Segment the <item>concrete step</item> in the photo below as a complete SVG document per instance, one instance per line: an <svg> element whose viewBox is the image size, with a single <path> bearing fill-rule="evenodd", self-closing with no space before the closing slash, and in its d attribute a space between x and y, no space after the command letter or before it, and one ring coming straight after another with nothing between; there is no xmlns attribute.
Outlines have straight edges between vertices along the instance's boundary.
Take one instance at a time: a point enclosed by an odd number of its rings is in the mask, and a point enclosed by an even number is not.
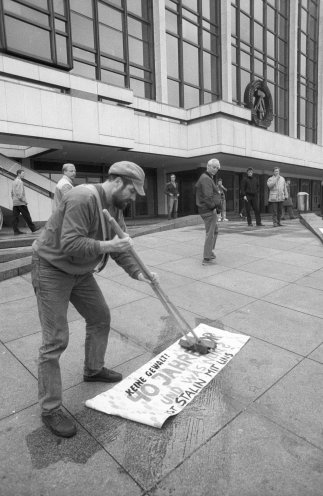
<svg viewBox="0 0 323 496"><path fill-rule="evenodd" d="M30 272L31 268L31 256L27 256L22 258L13 260L6 262L0 263L0 281L2 281L14 277L19 276L28 272Z"/></svg>
<svg viewBox="0 0 323 496"><path fill-rule="evenodd" d="M20 259L32 255L32 250L31 246L26 246L22 247L16 247L12 248L0 249L0 263L2 263L15 260L16 259Z"/></svg>

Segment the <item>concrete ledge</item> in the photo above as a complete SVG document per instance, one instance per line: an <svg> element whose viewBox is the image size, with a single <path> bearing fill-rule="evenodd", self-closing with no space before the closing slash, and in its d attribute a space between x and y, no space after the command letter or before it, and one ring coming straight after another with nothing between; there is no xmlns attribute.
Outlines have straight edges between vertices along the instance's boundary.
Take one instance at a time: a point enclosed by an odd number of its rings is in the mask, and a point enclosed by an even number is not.
<svg viewBox="0 0 323 496"><path fill-rule="evenodd" d="M321 241L323 244L323 220L320 216L313 213L300 213L300 222L317 236Z"/></svg>
<svg viewBox="0 0 323 496"><path fill-rule="evenodd" d="M3 249L0 250L0 263L3 263L22 258L33 255L32 254L32 250L31 246L28 246L24 247L18 247Z"/></svg>
<svg viewBox="0 0 323 496"><path fill-rule="evenodd" d="M128 232L131 237L137 237L143 235L164 231L188 226L193 225L203 224L202 218L198 215L192 215L184 217L170 220L164 220L158 223L150 225L146 225L141 227L131 226L127 226Z"/></svg>
<svg viewBox="0 0 323 496"><path fill-rule="evenodd" d="M0 267L0 281L5 281L3 280L9 279L13 277L19 276L28 272L30 272L31 268L31 256L26 257L12 261L2 263Z"/></svg>

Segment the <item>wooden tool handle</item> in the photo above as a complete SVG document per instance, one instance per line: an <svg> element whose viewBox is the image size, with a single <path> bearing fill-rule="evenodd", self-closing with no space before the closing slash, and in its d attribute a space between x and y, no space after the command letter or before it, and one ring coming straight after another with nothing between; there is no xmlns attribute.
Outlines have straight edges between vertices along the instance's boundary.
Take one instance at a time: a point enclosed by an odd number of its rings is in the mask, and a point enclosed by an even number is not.
<svg viewBox="0 0 323 496"><path fill-rule="evenodd" d="M150 271L145 265L135 251L132 246L129 250L131 254L144 274L152 283L152 287L154 291L170 315L180 324L180 328L184 337L186 334L183 330L181 326L184 324L187 331L192 333L196 340L198 340L197 335L177 309L174 305L169 299L168 295L164 292L158 283L156 284L154 280L153 276ZM106 209L102 211L115 232L120 238L124 238L127 235L116 221Z"/></svg>

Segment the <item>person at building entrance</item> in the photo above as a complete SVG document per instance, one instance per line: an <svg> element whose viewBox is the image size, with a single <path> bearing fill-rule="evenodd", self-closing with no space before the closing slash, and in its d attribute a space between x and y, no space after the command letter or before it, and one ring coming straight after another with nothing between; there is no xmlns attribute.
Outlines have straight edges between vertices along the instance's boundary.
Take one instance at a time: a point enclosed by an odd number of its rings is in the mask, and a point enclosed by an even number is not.
<svg viewBox="0 0 323 496"><path fill-rule="evenodd" d="M214 180L215 176L220 169L220 162L216 159L212 159L208 161L206 171L200 177L196 184L196 204L198 208L198 212L204 221L206 234L205 239L202 265L214 264L216 256L214 250L218 234L218 212L221 212L221 192Z"/></svg>
<svg viewBox="0 0 323 496"><path fill-rule="evenodd" d="M58 182L55 189L54 196L54 208L56 209L61 201L65 193L74 187L73 181L76 175L76 170L75 165L70 163L63 164L62 170L63 176Z"/></svg>
<svg viewBox="0 0 323 496"><path fill-rule="evenodd" d="M241 193L244 203L248 226L252 226L251 209L252 208L254 212L255 217L257 226L263 226L261 221L261 217L259 207L259 185L258 180L254 177L253 172L254 172L252 167L247 168L247 176L243 178L241 185Z"/></svg>
<svg viewBox="0 0 323 496"><path fill-rule="evenodd" d="M28 209L23 180L25 172L22 168L16 171L16 178L12 184L11 195L13 203L13 221L12 228L13 226L14 235L18 235L25 234L24 232L20 231L18 227L20 214L21 214L28 226L31 231L34 232L38 231L40 228L35 225L32 220L30 213Z"/></svg>
<svg viewBox="0 0 323 496"><path fill-rule="evenodd" d="M39 351L38 380L40 406L43 423L58 436L70 437L76 434L76 424L62 411L62 387L59 360L68 344L69 336L67 312L70 301L85 320L86 324L85 355L83 378L85 382L99 382L114 383L123 379L121 374L104 367L104 360L107 347L110 327L110 310L93 275L95 269L102 256L111 256L132 278L149 283L128 251L133 244L132 239L127 235L122 239L108 231L107 239L103 239L104 216L99 213L107 208L125 232L125 226L122 212L130 200L134 201L137 194L144 196L144 171L135 163L124 161L113 164L110 168L107 180L101 184L76 186L64 195L58 207L52 214L39 238L33 243L32 282L37 299L38 309L42 332L42 344ZM153 273L153 282L158 282L158 276Z"/></svg>
<svg viewBox="0 0 323 496"><path fill-rule="evenodd" d="M286 179L286 187L288 195L288 198L284 200L283 205L283 211L282 215L281 220L285 220L285 215L287 215L288 214L290 219L295 219L296 217L293 210L293 201L291 195L291 183L290 179Z"/></svg>
<svg viewBox="0 0 323 496"><path fill-rule="evenodd" d="M269 191L269 198L268 200L272 207L272 213L273 225L274 227L281 226L282 207L283 203L288 197L285 179L280 175L280 171L279 167L273 168L273 175L268 179L267 184Z"/></svg>
<svg viewBox="0 0 323 496"><path fill-rule="evenodd" d="M226 217L226 195L227 189L223 184L222 178L218 178L217 183L221 193L221 208L222 208L220 216L218 218L219 221L228 221L228 219Z"/></svg>
<svg viewBox="0 0 323 496"><path fill-rule="evenodd" d="M165 192L167 196L167 206L168 220L170 220L173 214L173 219L177 218L178 206L178 196L179 198L178 184L176 181L176 177L173 173L171 176L171 180L170 181L166 183Z"/></svg>

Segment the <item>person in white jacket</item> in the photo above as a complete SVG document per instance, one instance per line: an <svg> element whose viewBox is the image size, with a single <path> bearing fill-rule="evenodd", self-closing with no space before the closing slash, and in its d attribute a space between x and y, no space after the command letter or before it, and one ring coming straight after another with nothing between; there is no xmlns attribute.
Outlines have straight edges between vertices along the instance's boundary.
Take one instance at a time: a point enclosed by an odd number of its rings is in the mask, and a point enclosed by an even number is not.
<svg viewBox="0 0 323 496"><path fill-rule="evenodd" d="M284 200L288 198L288 193L285 180L280 174L280 170L278 166L273 169L273 175L268 179L267 184L269 191L269 197L268 201L272 206L272 213L273 225L274 227L281 226L282 207Z"/></svg>
<svg viewBox="0 0 323 496"><path fill-rule="evenodd" d="M55 189L54 196L54 208L56 209L60 203L65 193L74 187L73 181L76 175L76 169L74 164L70 163L63 164L62 170L63 176L58 182Z"/></svg>

